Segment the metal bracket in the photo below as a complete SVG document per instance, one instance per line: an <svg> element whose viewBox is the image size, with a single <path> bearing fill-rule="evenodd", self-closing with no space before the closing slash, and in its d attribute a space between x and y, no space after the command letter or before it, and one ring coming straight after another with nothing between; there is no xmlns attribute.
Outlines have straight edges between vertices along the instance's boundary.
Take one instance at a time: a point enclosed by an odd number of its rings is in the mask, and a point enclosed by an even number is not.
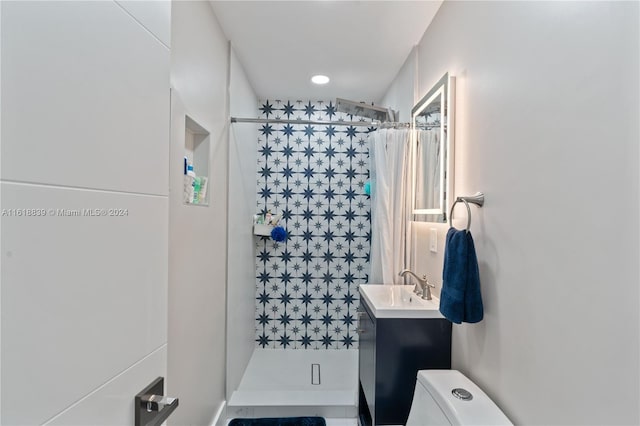
<svg viewBox="0 0 640 426"><path fill-rule="evenodd" d="M159 377L151 383L136 395L134 399L135 421L135 426L160 426L178 406L179 402L178 398L168 397L164 395L164 377Z"/></svg>

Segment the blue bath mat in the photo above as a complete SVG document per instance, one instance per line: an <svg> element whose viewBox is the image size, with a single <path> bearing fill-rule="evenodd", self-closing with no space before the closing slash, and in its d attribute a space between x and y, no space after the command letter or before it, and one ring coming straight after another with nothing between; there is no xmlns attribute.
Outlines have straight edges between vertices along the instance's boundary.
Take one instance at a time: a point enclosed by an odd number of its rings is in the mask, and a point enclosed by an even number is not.
<svg viewBox="0 0 640 426"><path fill-rule="evenodd" d="M325 418L320 417L285 417L281 418L237 418L233 419L229 422L229 426L326 426Z"/></svg>

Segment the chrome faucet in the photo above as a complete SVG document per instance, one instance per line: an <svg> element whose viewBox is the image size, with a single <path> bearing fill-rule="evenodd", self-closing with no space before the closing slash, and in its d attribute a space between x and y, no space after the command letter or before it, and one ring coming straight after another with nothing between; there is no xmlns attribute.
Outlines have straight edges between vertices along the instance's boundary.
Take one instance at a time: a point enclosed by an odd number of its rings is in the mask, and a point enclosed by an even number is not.
<svg viewBox="0 0 640 426"><path fill-rule="evenodd" d="M414 291L417 295L421 295L422 299L428 300L432 300L431 289L436 287L429 283L425 274L421 278L413 272L408 269L403 269L399 274L399 276L403 277L407 274L411 275L417 280L418 284L416 284Z"/></svg>

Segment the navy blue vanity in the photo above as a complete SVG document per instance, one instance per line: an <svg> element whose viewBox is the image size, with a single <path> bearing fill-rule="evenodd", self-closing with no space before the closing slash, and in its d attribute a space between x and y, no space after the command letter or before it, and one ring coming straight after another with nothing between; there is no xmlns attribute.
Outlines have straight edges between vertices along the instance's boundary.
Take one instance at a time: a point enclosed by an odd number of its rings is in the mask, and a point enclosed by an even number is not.
<svg viewBox="0 0 640 426"><path fill-rule="evenodd" d="M366 285L361 287L361 302L358 314L359 320L359 418L361 425L398 425L406 423L411 405L418 371L426 369L451 369L451 338L452 324L437 312L437 299L426 301L411 293L411 286L394 286Z"/></svg>

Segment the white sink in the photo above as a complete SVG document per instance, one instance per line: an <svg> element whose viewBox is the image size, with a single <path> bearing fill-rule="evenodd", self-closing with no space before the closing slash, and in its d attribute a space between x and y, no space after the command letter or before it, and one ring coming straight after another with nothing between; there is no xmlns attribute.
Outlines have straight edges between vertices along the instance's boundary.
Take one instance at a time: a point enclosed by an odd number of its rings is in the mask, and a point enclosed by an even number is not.
<svg viewBox="0 0 640 426"><path fill-rule="evenodd" d="M359 290L362 297L376 318L444 318L439 311L439 299L433 297L432 300L425 300L413 293L414 285L384 285L368 284L359 286Z"/></svg>

